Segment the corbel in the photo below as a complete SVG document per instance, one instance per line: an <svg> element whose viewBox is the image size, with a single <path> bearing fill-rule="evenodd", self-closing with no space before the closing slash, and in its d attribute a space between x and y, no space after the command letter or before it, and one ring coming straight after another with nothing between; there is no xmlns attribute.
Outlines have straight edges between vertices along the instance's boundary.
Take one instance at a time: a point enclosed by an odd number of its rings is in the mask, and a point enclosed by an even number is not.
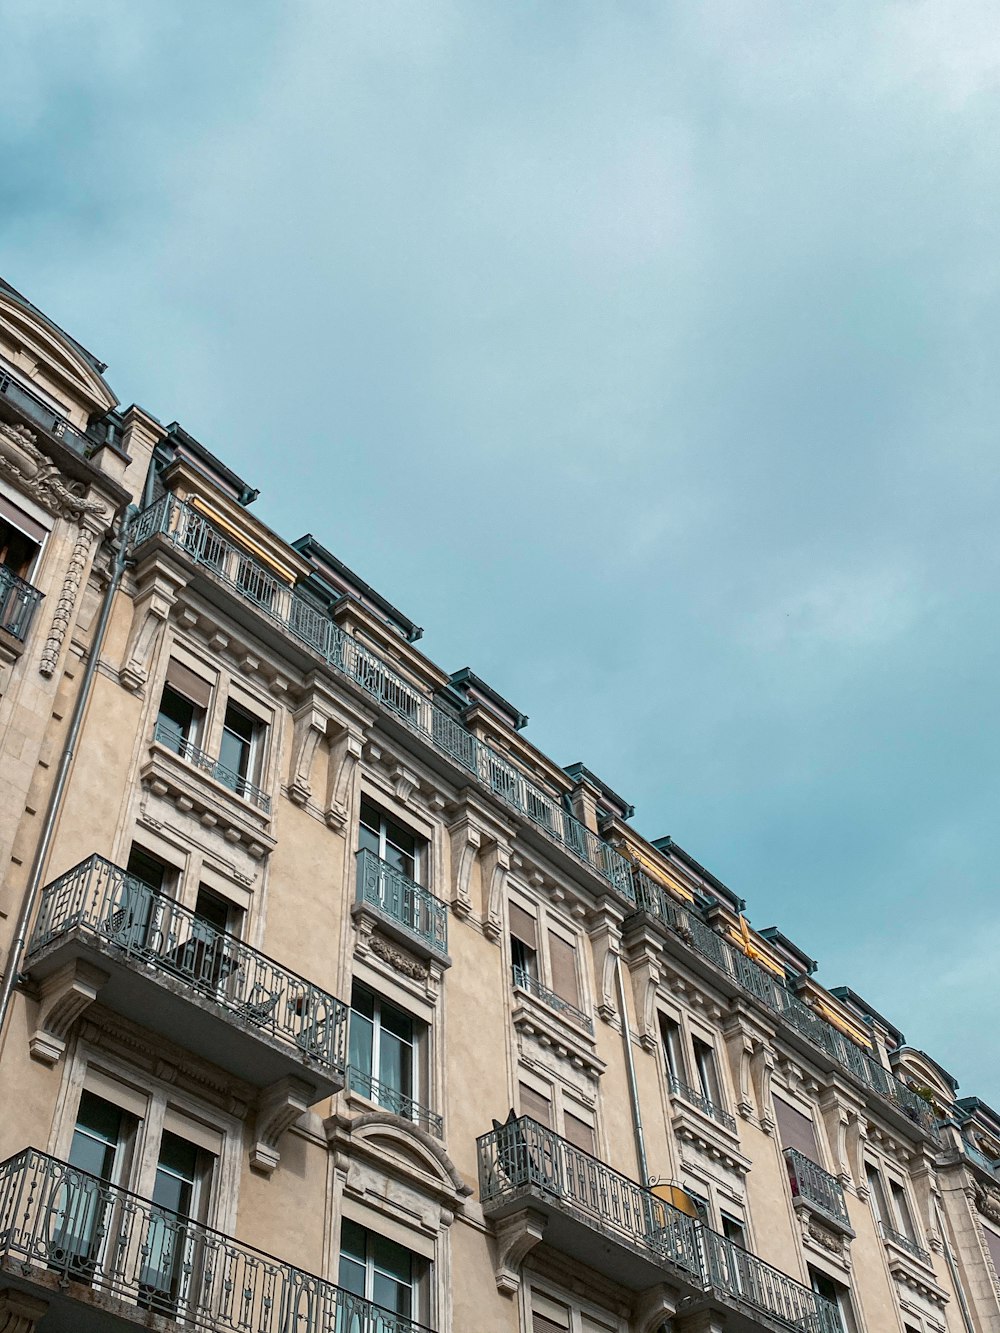
<svg viewBox="0 0 1000 1333"><path fill-rule="evenodd" d="M419 790L419 777L401 762L397 762L391 766L389 773L395 795L401 803L407 804L415 792Z"/></svg>
<svg viewBox="0 0 1000 1333"><path fill-rule="evenodd" d="M39 1323L49 1309L49 1303L23 1291L12 1288L0 1289L0 1333L34 1333Z"/></svg>
<svg viewBox="0 0 1000 1333"><path fill-rule="evenodd" d="M320 740L326 735L330 719L328 715L309 701L293 714L293 735L289 782L289 798L301 807L307 804L312 792L310 780L315 753Z"/></svg>
<svg viewBox="0 0 1000 1333"><path fill-rule="evenodd" d="M69 1030L78 1017L94 1002L100 989L109 979L109 974L81 959L70 961L42 980L40 987L40 1002L36 1027L28 1041L31 1057L48 1066L54 1066L64 1053Z"/></svg>
<svg viewBox="0 0 1000 1333"><path fill-rule="evenodd" d="M148 665L156 642L182 589L187 584L187 575L179 566L159 552L155 552L142 563L137 573L137 591L133 602L132 619L119 679L123 687L135 693L146 682L148 675Z"/></svg>
<svg viewBox="0 0 1000 1333"><path fill-rule="evenodd" d="M364 736L349 726L343 726L331 741L329 753L327 793L323 817L330 828L341 830L346 825L350 808L350 796L356 770L364 749Z"/></svg>
<svg viewBox="0 0 1000 1333"><path fill-rule="evenodd" d="M659 944L656 938L643 927L636 931L629 931L624 944L624 958L632 985L634 1006L640 1044L644 1050L651 1053L658 1049L659 1037L656 1013L656 997L661 977L658 959L660 954Z"/></svg>
<svg viewBox="0 0 1000 1333"><path fill-rule="evenodd" d="M624 918L624 909L609 895L603 895L592 917L588 932L594 952L595 970L598 986L598 1015L606 1022L611 1023L617 1015L618 1005L616 990L615 973L621 950L621 929Z"/></svg>
<svg viewBox="0 0 1000 1333"><path fill-rule="evenodd" d="M835 1075L831 1075L826 1087L821 1094L818 1102L826 1130L835 1168L834 1172L842 1187L847 1187L864 1178L860 1145L860 1128L856 1132L854 1147L855 1168L852 1172L852 1154L849 1144L853 1124L861 1119L863 1109L850 1094L850 1089Z"/></svg>
<svg viewBox="0 0 1000 1333"><path fill-rule="evenodd" d="M491 940L498 943L503 934L503 904L505 900L507 881L511 867L512 853L508 844L498 840L490 840L482 853L482 868L487 906L483 921L484 935Z"/></svg>
<svg viewBox="0 0 1000 1333"><path fill-rule="evenodd" d="M263 1090L258 1100L254 1131L254 1140L249 1153L250 1166L269 1177L280 1161L277 1143L282 1134L305 1113L316 1098L314 1086L293 1076L286 1076Z"/></svg>
<svg viewBox="0 0 1000 1333"><path fill-rule="evenodd" d="M468 813L464 813L448 827L451 844L452 881L451 907L458 917L468 917L472 910L471 885L472 869L482 841L481 831L470 818Z"/></svg>
<svg viewBox="0 0 1000 1333"><path fill-rule="evenodd" d="M507 1296L515 1295L521 1284L521 1267L526 1256L543 1238L547 1219L531 1208L522 1210L494 1223L493 1233L495 1278L498 1291Z"/></svg>

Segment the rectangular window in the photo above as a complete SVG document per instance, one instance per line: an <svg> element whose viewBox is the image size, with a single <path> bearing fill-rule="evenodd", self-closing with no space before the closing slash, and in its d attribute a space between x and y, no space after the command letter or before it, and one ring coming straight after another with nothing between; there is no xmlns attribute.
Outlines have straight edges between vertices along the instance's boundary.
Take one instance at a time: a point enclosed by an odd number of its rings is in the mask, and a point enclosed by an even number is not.
<svg viewBox="0 0 1000 1333"><path fill-rule="evenodd" d="M69 1163L85 1175L68 1178L59 1206L53 1213L53 1258L61 1264L67 1264L70 1273L79 1280L89 1281L93 1276L109 1237L109 1223L113 1197L104 1190L104 1185L120 1185L127 1180L138 1121L124 1110L85 1089L81 1094L76 1124L69 1153Z"/></svg>
<svg viewBox="0 0 1000 1333"><path fill-rule="evenodd" d="M547 1127L552 1128L552 1104L550 1099L538 1092L531 1086L521 1082L518 1087L521 1114L530 1118Z"/></svg>
<svg viewBox="0 0 1000 1333"><path fill-rule="evenodd" d="M8 569L19 578L30 582L44 535L44 530L39 525L32 523L32 530L38 534L34 539L20 524L16 525L5 517L5 510L13 510L13 506L6 506L0 496L0 567Z"/></svg>
<svg viewBox="0 0 1000 1333"><path fill-rule="evenodd" d="M226 709L219 755L219 767L215 774L223 784L240 794L245 792L247 784L256 784L259 775L263 736L267 728L258 719L234 702L228 702Z"/></svg>
<svg viewBox="0 0 1000 1333"><path fill-rule="evenodd" d="M140 1304L157 1313L173 1315L177 1312L178 1298L183 1279L190 1274L200 1256L199 1236L185 1223L206 1221L215 1160L207 1151L177 1134L165 1129L161 1137L152 1196L154 1207L144 1243L140 1279Z"/></svg>
<svg viewBox="0 0 1000 1333"><path fill-rule="evenodd" d="M421 1050L425 1033L424 1025L407 1013L359 983L355 983L352 992L349 1040L350 1077L352 1090L375 1101L386 1109L408 1118L417 1118L413 1103L427 1096L422 1090Z"/></svg>
<svg viewBox="0 0 1000 1333"><path fill-rule="evenodd" d="M156 735L158 740L180 755L186 755L189 749L197 746L203 731L204 720L211 700L212 690L211 684L175 658L170 658L157 718Z"/></svg>
<svg viewBox="0 0 1000 1333"><path fill-rule="evenodd" d="M176 870L133 842L126 867L127 877L114 888L109 900L103 928L113 942L132 952L158 952L170 931L169 915L170 911L169 899L176 886Z"/></svg>
<svg viewBox="0 0 1000 1333"><path fill-rule="evenodd" d="M419 1316L418 1284L424 1264L420 1257L396 1242L367 1229L349 1218L342 1220L339 1285L346 1290L378 1305L405 1319Z"/></svg>
<svg viewBox="0 0 1000 1333"><path fill-rule="evenodd" d="M573 945L558 934L549 929L548 933L549 959L552 991L575 1008L579 1008L580 999L576 961L576 951Z"/></svg>
<svg viewBox="0 0 1000 1333"><path fill-rule="evenodd" d="M775 1093L773 1099L779 1141L782 1147L797 1150L814 1163L821 1164L812 1120Z"/></svg>
<svg viewBox="0 0 1000 1333"><path fill-rule="evenodd" d="M538 939L537 924L535 918L514 902L508 904L510 928L512 964L515 982L519 980L519 973L526 978L537 979L538 973L537 961Z"/></svg>
<svg viewBox="0 0 1000 1333"><path fill-rule="evenodd" d="M686 1070L683 1052L683 1046L680 1025L673 1019L661 1014L660 1019L660 1032L667 1072L670 1077L683 1083L687 1082Z"/></svg>
<svg viewBox="0 0 1000 1333"><path fill-rule="evenodd" d="M913 1244L917 1244L917 1239L914 1224L905 1191L902 1185L894 1180L890 1180L890 1190L896 1218L898 1223L897 1231Z"/></svg>
<svg viewBox="0 0 1000 1333"><path fill-rule="evenodd" d="M420 882L421 862L426 843L383 811L364 795L361 801L359 847L367 850L414 882Z"/></svg>
<svg viewBox="0 0 1000 1333"><path fill-rule="evenodd" d="M857 1325L854 1314L850 1293L847 1287L824 1274L810 1267L808 1271L812 1289L832 1304L836 1310L839 1317L840 1326L844 1333L857 1333Z"/></svg>
<svg viewBox="0 0 1000 1333"><path fill-rule="evenodd" d="M723 1103L721 1088L714 1048L695 1036L692 1040L692 1047L700 1090L703 1096L716 1107L721 1107Z"/></svg>

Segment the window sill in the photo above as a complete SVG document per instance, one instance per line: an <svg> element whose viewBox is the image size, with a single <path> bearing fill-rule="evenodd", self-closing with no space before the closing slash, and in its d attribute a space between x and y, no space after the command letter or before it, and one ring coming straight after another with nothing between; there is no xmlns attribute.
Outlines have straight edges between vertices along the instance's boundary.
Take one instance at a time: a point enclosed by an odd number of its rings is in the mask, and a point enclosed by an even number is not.
<svg viewBox="0 0 1000 1333"><path fill-rule="evenodd" d="M154 740L149 744L149 757L140 770L140 782L155 795L169 799L181 810L195 815L206 827L219 829L228 841L244 843L252 859L261 860L271 852L276 844L276 839L270 835L271 816L218 781L172 752L169 748Z"/></svg>
<svg viewBox="0 0 1000 1333"><path fill-rule="evenodd" d="M512 1021L519 1036L528 1037L596 1077L602 1075L607 1065L596 1056L596 1043L594 1035L563 1018L559 1013L519 987L511 987Z"/></svg>

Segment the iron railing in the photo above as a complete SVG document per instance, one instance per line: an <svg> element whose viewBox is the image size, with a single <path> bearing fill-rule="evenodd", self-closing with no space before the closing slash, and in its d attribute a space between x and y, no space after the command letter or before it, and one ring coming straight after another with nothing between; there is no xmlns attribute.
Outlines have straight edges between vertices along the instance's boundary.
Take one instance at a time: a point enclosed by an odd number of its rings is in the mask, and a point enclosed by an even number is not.
<svg viewBox="0 0 1000 1333"><path fill-rule="evenodd" d="M701 1224L699 1236L706 1286L735 1304L748 1306L795 1330L806 1330L810 1333L844 1333L837 1306L809 1288L763 1261L733 1241Z"/></svg>
<svg viewBox="0 0 1000 1333"><path fill-rule="evenodd" d="M774 975L748 957L693 913L688 912L682 934L694 948L732 979L738 986L776 1014L800 1035L840 1064L846 1071L872 1091L894 1106L916 1125L934 1138L938 1138L935 1112L930 1104L883 1066L871 1055L817 1014Z"/></svg>
<svg viewBox="0 0 1000 1333"><path fill-rule="evenodd" d="M51 406L40 394L4 369L0 369L0 394L16 406L18 410L53 436L78 453L89 456L93 448L81 433L70 424L68 419Z"/></svg>
<svg viewBox="0 0 1000 1333"><path fill-rule="evenodd" d="M242 550L189 505L168 494L138 515L130 529L130 549L134 552L156 536L162 537L326 662L328 666L345 675L390 713L449 757L502 802L610 884L630 902L634 900L630 864L626 858L564 809L559 800L531 782L514 765L468 730L459 719L432 700L340 628L332 618Z"/></svg>
<svg viewBox="0 0 1000 1333"><path fill-rule="evenodd" d="M26 639L36 608L44 596L40 591L5 566L0 565L0 628L22 643Z"/></svg>
<svg viewBox="0 0 1000 1333"><path fill-rule="evenodd" d="M217 929L177 902L97 854L92 856L45 887L26 957L27 965L44 947L75 930L92 936L101 949L187 983L195 993L227 1011L242 1023L296 1049L303 1057L341 1073L346 1063L347 1007L338 999L259 952L234 935Z"/></svg>
<svg viewBox="0 0 1000 1333"><path fill-rule="evenodd" d="M250 780L229 768L177 732L175 728L158 720L155 730L155 740L193 766L206 773L221 784L241 797L254 804L265 814L270 814L271 798Z"/></svg>
<svg viewBox="0 0 1000 1333"><path fill-rule="evenodd" d="M718 1105L702 1091L693 1087L675 1075L668 1074L668 1084L670 1092L696 1107L707 1116L713 1119L735 1134L737 1127L735 1117L724 1108Z"/></svg>
<svg viewBox="0 0 1000 1333"><path fill-rule="evenodd" d="M981 1150L964 1138L962 1138L962 1149L967 1158L982 1169L992 1175L1000 1175L1000 1159L992 1160Z"/></svg>
<svg viewBox="0 0 1000 1333"><path fill-rule="evenodd" d="M903 1233L889 1226L884 1222L880 1222L879 1227L883 1240L895 1245L903 1250L922 1263L927 1264L931 1263L930 1254L917 1241Z"/></svg>
<svg viewBox="0 0 1000 1333"><path fill-rule="evenodd" d="M850 1223L842 1186L838 1179L796 1149L788 1148L784 1152L793 1197L800 1198L812 1208L845 1228L849 1228Z"/></svg>
<svg viewBox="0 0 1000 1333"><path fill-rule="evenodd" d="M632 885L634 893L636 912L644 912L655 917L674 930L678 930L682 924L682 915L678 904L663 886L637 867L632 867Z"/></svg>
<svg viewBox="0 0 1000 1333"><path fill-rule="evenodd" d="M576 1025L585 1029L588 1033L593 1034L593 1020L584 1011L545 986L536 978L523 968L515 966L511 970L514 985L532 995L554 1011L564 1016Z"/></svg>
<svg viewBox="0 0 1000 1333"><path fill-rule="evenodd" d="M310 1273L32 1148L0 1164L0 1258L15 1262L20 1276L30 1279L33 1268L56 1277L72 1296L74 1282L90 1287L97 1296L114 1297L143 1311L142 1323L155 1314L187 1327L224 1333L426 1333L430 1330Z"/></svg>
<svg viewBox="0 0 1000 1333"><path fill-rule="evenodd" d="M362 848L357 852L357 901L367 905L396 924L436 953L447 956L448 941L447 936L448 909L444 902L368 849Z"/></svg>
<svg viewBox="0 0 1000 1333"><path fill-rule="evenodd" d="M347 1073L347 1085L350 1089L375 1102L381 1107L417 1125L439 1138L443 1135L443 1122L442 1117L417 1101L375 1077L372 1073L350 1064Z"/></svg>
<svg viewBox="0 0 1000 1333"><path fill-rule="evenodd" d="M817 1333L842 1333L836 1308L822 1297L616 1171L531 1118L524 1117L504 1123L478 1139L480 1194L484 1207L533 1189L603 1233L656 1260L682 1270L691 1286L717 1294L728 1302L751 1306L792 1328Z"/></svg>

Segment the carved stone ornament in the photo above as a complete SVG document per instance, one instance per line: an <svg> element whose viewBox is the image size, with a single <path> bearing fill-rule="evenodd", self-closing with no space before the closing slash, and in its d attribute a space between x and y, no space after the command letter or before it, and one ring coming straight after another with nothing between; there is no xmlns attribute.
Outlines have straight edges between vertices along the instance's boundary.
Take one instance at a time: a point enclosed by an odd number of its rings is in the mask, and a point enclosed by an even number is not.
<svg viewBox="0 0 1000 1333"><path fill-rule="evenodd" d="M428 968L424 963L395 945L378 933L372 933L369 943L370 950L391 968L401 974L419 981L426 981L428 974Z"/></svg>
<svg viewBox="0 0 1000 1333"><path fill-rule="evenodd" d="M996 1223L1000 1223L1000 1191L983 1185L976 1181L973 1185L976 1208L981 1214Z"/></svg>
<svg viewBox="0 0 1000 1333"><path fill-rule="evenodd" d="M0 1289L0 1333L34 1333L38 1323L48 1311L48 1302L18 1290L10 1288Z"/></svg>
<svg viewBox="0 0 1000 1333"><path fill-rule="evenodd" d="M37 436L25 426L0 422L0 473L14 478L19 488L56 516L78 523L87 514L106 516L106 511L102 503L86 500L69 488L63 480L60 470L36 444Z"/></svg>

